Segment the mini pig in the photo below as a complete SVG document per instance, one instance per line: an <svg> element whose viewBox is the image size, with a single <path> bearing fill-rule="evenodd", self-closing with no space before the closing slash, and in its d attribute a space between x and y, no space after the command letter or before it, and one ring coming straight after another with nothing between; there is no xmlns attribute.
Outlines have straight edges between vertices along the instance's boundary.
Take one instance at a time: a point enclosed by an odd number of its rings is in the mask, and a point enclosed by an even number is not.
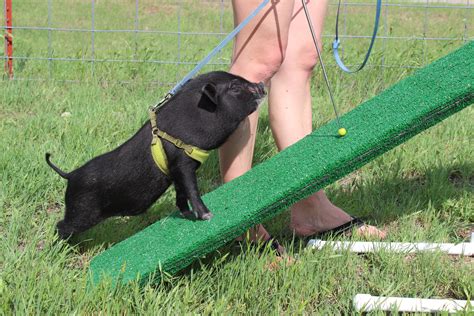
<svg viewBox="0 0 474 316"><path fill-rule="evenodd" d="M76 233L84 231L110 216L124 216L137 215L146 211L166 190L173 182L176 192L176 205L184 216L207 220L213 216L202 201L197 184L196 171L201 164L200 160L189 155L189 151L204 152L217 148L222 145L248 115L255 111L266 94L263 83L252 83L239 76L219 71L200 75L187 83L161 107L153 113L156 118L156 128L148 121L140 128L136 134L116 149L94 158L79 168L68 173L61 170L50 161L50 154L46 153L46 161L51 168L68 181L65 197L66 207L64 220L58 222L57 231L60 238L65 239ZM163 171L156 163L151 148L158 139L165 156L167 170ZM170 136L177 142L171 142L165 134ZM161 134L151 133L159 130Z"/></svg>

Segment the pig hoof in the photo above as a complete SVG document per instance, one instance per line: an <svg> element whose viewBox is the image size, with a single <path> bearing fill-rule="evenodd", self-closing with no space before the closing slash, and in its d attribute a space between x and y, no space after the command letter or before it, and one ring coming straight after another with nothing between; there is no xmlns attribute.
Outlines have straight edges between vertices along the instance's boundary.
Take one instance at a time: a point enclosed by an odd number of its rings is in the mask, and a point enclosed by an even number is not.
<svg viewBox="0 0 474 316"><path fill-rule="evenodd" d="M202 220L209 220L213 217L212 213L209 212L209 213L202 214L201 217Z"/></svg>

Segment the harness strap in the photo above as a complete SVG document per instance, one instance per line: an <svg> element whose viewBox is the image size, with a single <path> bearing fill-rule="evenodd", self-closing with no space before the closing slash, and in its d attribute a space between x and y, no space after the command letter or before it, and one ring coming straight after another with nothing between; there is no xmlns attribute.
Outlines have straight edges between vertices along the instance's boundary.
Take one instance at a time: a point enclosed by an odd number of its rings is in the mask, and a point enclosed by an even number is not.
<svg viewBox="0 0 474 316"><path fill-rule="evenodd" d="M183 141L168 134L157 127L156 118L156 113L153 109L149 109L149 114L152 131L152 141L151 143L152 155L155 161L158 166L165 174L169 175L168 163L164 149L162 144L161 139L163 139L171 143L178 148L182 149L189 157L201 163L201 164L205 162L209 155L209 151L203 150L198 147L184 143Z"/></svg>
<svg viewBox="0 0 474 316"><path fill-rule="evenodd" d="M184 85L203 67L218 53L239 33L241 29L245 27L271 0L262 0L259 6L253 11L230 33L199 63L179 82L171 89L163 99L149 109L149 113L153 136L151 145L153 158L158 166L167 176L169 172L167 166L168 164L166 156L161 140L164 139L172 143L177 147L184 150L187 155L202 164L209 157L209 152L188 144L162 131L157 127L156 120L156 111L165 104Z"/></svg>
<svg viewBox="0 0 474 316"><path fill-rule="evenodd" d="M168 176L170 176L168 166L168 162L167 158L161 139L157 138L155 143L152 143L151 148L152 156L156 164L161 171Z"/></svg>

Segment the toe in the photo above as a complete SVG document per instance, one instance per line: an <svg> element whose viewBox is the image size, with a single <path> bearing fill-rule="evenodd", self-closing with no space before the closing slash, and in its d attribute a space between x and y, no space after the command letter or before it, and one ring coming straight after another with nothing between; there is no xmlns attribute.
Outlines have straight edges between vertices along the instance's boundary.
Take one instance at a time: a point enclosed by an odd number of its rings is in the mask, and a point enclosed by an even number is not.
<svg viewBox="0 0 474 316"><path fill-rule="evenodd" d="M386 232L383 230L377 228L377 227L370 225L362 225L361 227L357 228L356 233L357 234L364 237L369 238L377 238L382 239L386 238Z"/></svg>

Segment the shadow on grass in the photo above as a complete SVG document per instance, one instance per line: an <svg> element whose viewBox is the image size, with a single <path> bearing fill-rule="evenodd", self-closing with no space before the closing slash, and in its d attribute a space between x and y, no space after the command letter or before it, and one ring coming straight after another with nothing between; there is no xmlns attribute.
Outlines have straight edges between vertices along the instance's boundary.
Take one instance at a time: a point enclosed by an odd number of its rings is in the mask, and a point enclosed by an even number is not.
<svg viewBox="0 0 474 316"><path fill-rule="evenodd" d="M365 217L378 223L385 224L399 217L430 207L436 210L442 209L444 203L448 200L461 198L466 191L474 192L474 163L455 163L424 170L418 170L414 169L383 178L378 176L359 185L357 179L338 187L331 188L328 192L332 201L352 215Z"/></svg>
<svg viewBox="0 0 474 316"><path fill-rule="evenodd" d="M79 246L82 252L102 245L106 248L108 248L114 244L126 239L150 225L169 215L176 210L174 200L164 196L163 201L160 200L146 212L137 216L117 217L110 218L100 223L87 231L76 236L71 240L71 244Z"/></svg>
<svg viewBox="0 0 474 316"><path fill-rule="evenodd" d="M431 207L437 210L442 209L445 201L459 199L467 192L474 192L474 164L453 164L431 169L425 172L417 171L405 172L396 176L377 180L348 190L340 187L331 189L331 197L334 203L341 206L353 215L365 217L367 223L375 224L387 224L402 216ZM216 261L221 262L230 262L241 254L253 256L260 255L259 249L252 248L245 244L239 245L236 241L213 252L176 274L177 277L187 275L192 271L196 272L211 265ZM308 238L295 238L294 234L288 228L289 212L286 211L264 224L269 232L288 248L290 255L300 252L306 245ZM267 248L262 255L267 256L271 262L273 256ZM328 236L329 239L337 239L337 236ZM364 211L356 212L365 205Z"/></svg>

